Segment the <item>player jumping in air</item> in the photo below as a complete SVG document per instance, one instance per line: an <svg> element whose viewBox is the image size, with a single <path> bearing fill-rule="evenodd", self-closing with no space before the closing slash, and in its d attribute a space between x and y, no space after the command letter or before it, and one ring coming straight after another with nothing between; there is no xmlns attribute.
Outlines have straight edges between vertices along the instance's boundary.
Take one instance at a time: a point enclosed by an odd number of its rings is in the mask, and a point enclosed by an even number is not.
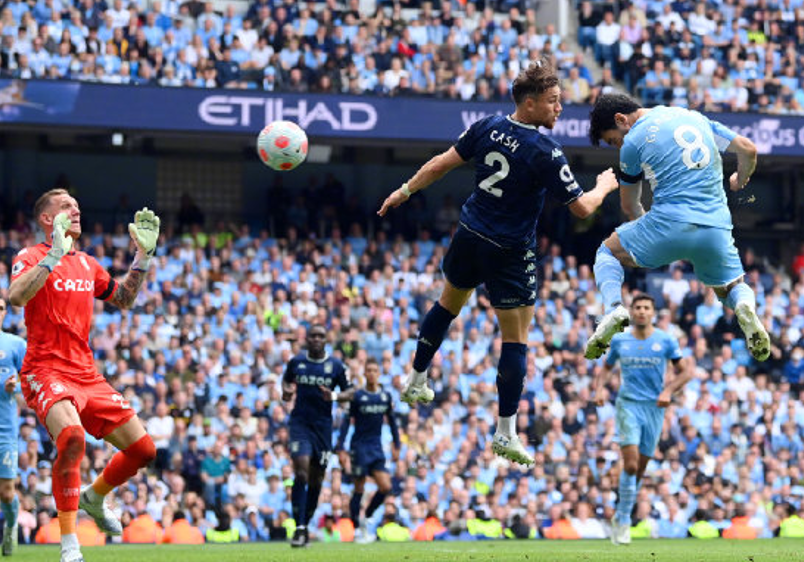
<svg viewBox="0 0 804 562"><path fill-rule="evenodd" d="M295 405L291 413L289 427L290 450L295 475L291 495L293 514L297 527L291 542L291 547L304 547L310 542L306 525L315 512L332 449L332 401L349 402L356 391L350 387L346 367L340 360L327 356L325 348L326 331L322 325L314 325L309 328L306 339L307 353L298 355L291 359L286 368L282 383L284 401L290 401L296 393ZM340 388L342 392L335 391L335 387Z"/></svg>
<svg viewBox="0 0 804 562"><path fill-rule="evenodd" d="M606 314L587 343L585 355L590 359L598 358L605 352L612 337L628 324L628 311L621 304L623 266L657 268L677 260L690 260L699 279L714 290L721 302L734 310L753 358L765 361L771 352L769 336L756 313L755 294L743 280L744 272L732 235L732 223L723 186L721 151L736 153L738 162L737 171L730 176L730 189L735 192L745 187L756 167L757 149L751 141L697 112L675 107L643 108L627 96L620 94L606 94L598 99L591 113L590 138L595 146L602 140L620 150L621 205L630 222L620 226L598 249L594 268L596 283L603 297ZM641 184L644 178L653 190L653 206L646 214L641 204Z"/></svg>
<svg viewBox="0 0 804 562"><path fill-rule="evenodd" d="M387 495L391 490L391 478L386 468L381 439L384 420L387 419L393 440L392 458L395 463L399 458L400 440L390 395L382 390L379 384L380 368L375 358L368 358L365 365L366 387L356 392L350 404L349 415L345 416L340 432L337 447L342 465L346 464L344 445L352 419L354 419L354 432L351 439L351 472L355 480L355 487L350 503L350 515L355 527L359 532L357 541L369 541L367 529L360 517L361 502L367 477L371 475L378 487L365 511L365 521L382 505Z"/></svg>
<svg viewBox="0 0 804 562"><path fill-rule="evenodd" d="M83 562L76 531L76 518L79 507L92 516L101 530L110 535L122 534L121 524L104 502L104 497L114 488L124 483L155 458L155 446L129 404L96 370L92 352L88 344L95 298L99 298L122 309L131 308L144 281L159 236L159 218L147 208L137 212L128 229L137 249L131 268L120 283L115 282L92 256L72 249L73 240L81 235L80 211L77 201L64 189L54 189L43 194L34 205L35 219L45 235L46 242L21 250L14 259L9 297L12 305L25 307L28 347L21 371L21 387L28 406L34 410L56 444L57 456L53 468L53 490L61 532L61 562ZM119 449L93 484L82 491L80 465L85 453L85 429L93 436L104 439Z"/></svg>
<svg viewBox="0 0 804 562"><path fill-rule="evenodd" d="M603 405L603 388L607 384L615 363L620 362L621 383L616 402L616 420L623 465L619 480L619 493L615 516L612 521L611 541L615 544L630 544L631 513L637 496L639 483L655 450L662 431L665 409L670 403L674 394L682 389L691 377L687 361L683 359L677 340L667 333L654 327L652 323L655 312L654 300L645 294L634 297L631 306L631 317L632 331L615 335L601 374L596 377L594 388L595 401L599 407ZM674 377L665 383L668 359L673 363Z"/></svg>
<svg viewBox="0 0 804 562"><path fill-rule="evenodd" d="M4 387L0 394L0 503L4 519L2 556L10 556L16 550L18 533L17 519L19 510L19 500L16 494L15 485L18 474L19 418L17 401L15 393L26 350L26 343L21 337L2 332L2 326L7 310L7 303L0 298L0 383Z"/></svg>
<svg viewBox="0 0 804 562"><path fill-rule="evenodd" d="M539 132L539 127L553 128L562 110L558 76L547 59L534 62L513 81L512 94L516 107L513 114L488 116L471 125L449 150L432 158L407 182L387 197L378 213L380 217L403 203L414 193L424 189L453 169L475 158L476 189L462 207L460 221L442 265L446 281L440 299L427 313L421 325L412 369L401 398L410 404L432 402L435 393L427 386L427 370L449 327L478 285L485 284L499 323L503 342L498 367L499 420L492 444L493 453L528 466L534 462L516 435L516 415L526 372L528 328L533 320L537 288L536 226L547 193L567 205L575 216L585 217L594 212L609 193L617 189L617 181L611 169L599 175L595 189L585 193L576 181L561 147L549 137Z"/></svg>

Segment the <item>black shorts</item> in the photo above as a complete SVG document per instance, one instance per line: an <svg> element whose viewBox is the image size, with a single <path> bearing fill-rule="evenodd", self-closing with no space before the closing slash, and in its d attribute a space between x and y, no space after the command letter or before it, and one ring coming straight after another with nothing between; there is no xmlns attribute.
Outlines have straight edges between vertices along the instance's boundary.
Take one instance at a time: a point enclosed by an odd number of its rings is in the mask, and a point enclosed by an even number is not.
<svg viewBox="0 0 804 562"><path fill-rule="evenodd" d="M316 462L323 468L327 467L332 451L332 432L331 428L321 428L311 427L305 424L291 420L289 427L290 452L291 458L296 458L306 456L310 457L311 462Z"/></svg>
<svg viewBox="0 0 804 562"><path fill-rule="evenodd" d="M533 305L537 297L537 275L536 238L529 247L504 248L460 225L457 229L442 263L442 270L447 280L455 287L461 289L473 289L484 283L489 294L492 307L500 309L507 309Z"/></svg>

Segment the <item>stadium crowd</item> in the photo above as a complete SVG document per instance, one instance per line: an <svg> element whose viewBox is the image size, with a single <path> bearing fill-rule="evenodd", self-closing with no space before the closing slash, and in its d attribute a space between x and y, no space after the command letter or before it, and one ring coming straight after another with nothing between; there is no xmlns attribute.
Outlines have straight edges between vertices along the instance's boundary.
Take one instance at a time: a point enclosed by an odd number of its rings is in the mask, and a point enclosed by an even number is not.
<svg viewBox="0 0 804 562"><path fill-rule="evenodd" d="M777 114L803 114L804 110L804 6L800 0L774 0L757 2L738 0L717 0L694 2L690 0L627 0L617 3L582 0L580 4L578 42L585 49L593 49L597 60L611 70L615 78L624 82L629 90L638 93L645 104L671 104L709 112L728 111L748 111Z"/></svg>
<svg viewBox="0 0 804 562"><path fill-rule="evenodd" d="M591 400L591 381L603 363L584 360L581 348L602 308L588 266L562 250L561 241L541 237L540 293L530 337L528 372L517 426L537 460L530 472L491 455L490 443L496 408L495 377L501 343L485 294L477 293L450 330L430 372L437 398L432 405L412 410L398 398L415 349L418 319L443 284L438 265L456 217L449 201L435 213L433 237L424 229L411 238L380 228L369 238L365 213L350 214L346 206L333 207L325 236L314 235L316 220L300 213L297 201L275 201L274 215L287 235L278 239L242 226L203 228L203 212L187 197L177 219L163 231L156 262L132 311L122 313L97 301L92 341L98 368L143 418L159 452L153 466L114 493L113 507L123 521L125 542L281 540L293 533L289 496L293 475L288 450L288 405L280 400L282 374L289 359L302 350L306 328L317 322L327 326L328 351L347 362L353 382L358 385L366 358L375 357L381 365L381 384L393 397L402 439L400 461L389 465L394 490L369 524L386 541L517 537L602 538L607 535L620 473L614 419L615 380L607 389L607 403L598 409ZM804 395L804 254L796 259L794 268L773 268L748 250L743 259L762 314L774 339L772 358L762 365L752 362L734 317L676 263L661 285L657 325L678 337L684 353L695 361L695 378L668 409L656 459L649 464L637 505L633 536L682 537L692 530L755 537L804 533ZM59 541L51 496L53 450L44 430L23 406L19 444L22 542ZM354 531L347 516L352 479L334 455L313 527L319 540L350 540ZM123 274L131 241L121 224L109 235L99 223L82 237L79 245L115 275ZM7 294L9 264L17 251L35 241L33 224L18 218L0 232L0 297ZM110 458L110 448L88 436L89 452L82 466L83 483L90 483ZM78 533L88 545L104 542L90 519L81 520ZM21 309L10 308L3 330L25 335ZM637 289L644 279L634 277L629 289Z"/></svg>

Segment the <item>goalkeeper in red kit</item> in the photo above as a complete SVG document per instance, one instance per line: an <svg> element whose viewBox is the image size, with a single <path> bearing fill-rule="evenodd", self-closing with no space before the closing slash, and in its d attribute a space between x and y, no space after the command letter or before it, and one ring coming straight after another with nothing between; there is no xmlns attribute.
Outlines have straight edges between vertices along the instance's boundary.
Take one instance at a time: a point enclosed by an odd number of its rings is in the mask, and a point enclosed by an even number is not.
<svg viewBox="0 0 804 562"><path fill-rule="evenodd" d="M53 189L42 195L34 206L35 219L45 234L46 242L20 250L13 263L9 299L14 306L24 306L28 346L20 374L22 390L28 406L34 409L56 444L57 456L53 466L52 486L61 532L61 562L83 562L76 531L77 509L84 509L106 534L121 535L121 524L104 502L104 497L115 487L121 485L154 459L156 454L154 444L130 405L96 370L92 352L88 344L95 298L99 298L122 309L131 308L144 281L159 235L159 218L147 208L137 212L128 229L137 249L131 268L122 281L116 283L92 256L72 249L73 240L81 235L80 211L77 201L64 189ZM85 431L98 438L102 438L119 449L92 485L81 491L80 465L85 453Z"/></svg>

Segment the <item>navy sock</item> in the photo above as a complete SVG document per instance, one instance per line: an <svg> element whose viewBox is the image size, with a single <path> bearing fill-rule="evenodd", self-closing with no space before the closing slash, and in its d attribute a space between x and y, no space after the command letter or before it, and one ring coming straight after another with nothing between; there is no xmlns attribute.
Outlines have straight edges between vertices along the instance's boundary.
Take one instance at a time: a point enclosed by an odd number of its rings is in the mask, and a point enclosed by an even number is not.
<svg viewBox="0 0 804 562"><path fill-rule="evenodd" d="M361 492L354 492L350 501L350 517L356 529L359 526L360 513L360 509L363 493Z"/></svg>
<svg viewBox="0 0 804 562"><path fill-rule="evenodd" d="M416 352L414 357L413 366L415 370L422 373L426 371L439 348L448 329L450 324L455 316L436 302L424 318L420 328Z"/></svg>
<svg viewBox="0 0 804 562"><path fill-rule="evenodd" d="M523 382L526 374L527 346L519 343L503 342L498 368L497 384L499 399L499 417L508 417L517 413L518 405L523 389Z"/></svg>
<svg viewBox="0 0 804 562"><path fill-rule="evenodd" d="M388 495L378 490L374 495L371 500L366 510L366 517L368 518L382 505L384 501L387 496Z"/></svg>
<svg viewBox="0 0 804 562"><path fill-rule="evenodd" d="M306 526L308 487L306 481L301 481L297 476L292 487L291 496L293 515L296 522L297 526Z"/></svg>
<svg viewBox="0 0 804 562"><path fill-rule="evenodd" d="M308 485L307 498L307 511L305 519L305 524L307 524L313 517L317 508L322 485L321 483L312 483Z"/></svg>

